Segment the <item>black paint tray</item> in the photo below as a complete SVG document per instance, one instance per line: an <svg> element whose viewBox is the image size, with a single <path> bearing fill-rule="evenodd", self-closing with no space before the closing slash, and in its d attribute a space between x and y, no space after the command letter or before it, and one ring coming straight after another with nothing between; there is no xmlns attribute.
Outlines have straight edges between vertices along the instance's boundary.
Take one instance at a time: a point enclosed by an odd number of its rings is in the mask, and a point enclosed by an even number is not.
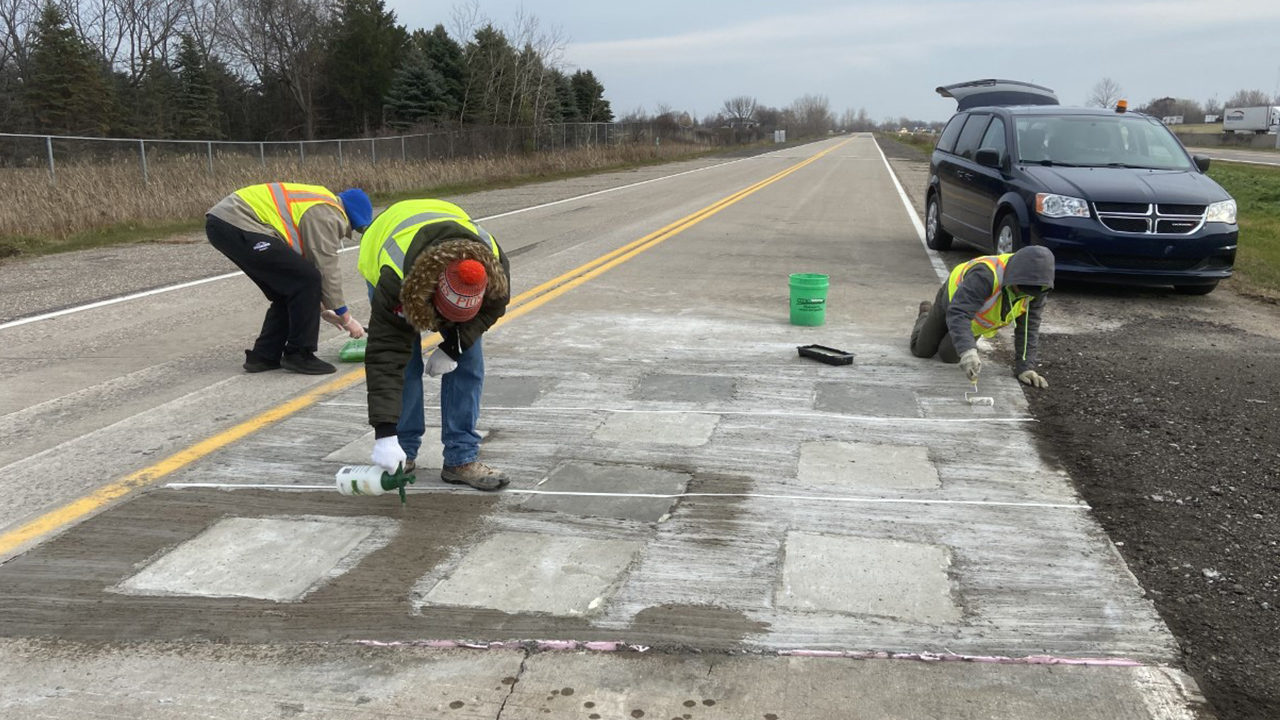
<svg viewBox="0 0 1280 720"><path fill-rule="evenodd" d="M849 365L853 363L854 355L844 351L820 345L797 346L798 353L802 357L807 357L831 365Z"/></svg>

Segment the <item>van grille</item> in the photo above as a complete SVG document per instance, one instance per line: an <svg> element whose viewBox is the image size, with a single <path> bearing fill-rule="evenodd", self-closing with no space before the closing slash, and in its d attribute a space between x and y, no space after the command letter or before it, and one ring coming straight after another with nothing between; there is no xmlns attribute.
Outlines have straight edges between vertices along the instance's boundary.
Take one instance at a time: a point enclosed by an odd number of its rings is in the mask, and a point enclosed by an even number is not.
<svg viewBox="0 0 1280 720"><path fill-rule="evenodd" d="M1149 204L1096 202L1093 207L1100 221L1109 229L1115 232L1134 234L1155 234L1184 235L1196 232L1204 225L1206 206L1202 205L1172 204L1153 205Z"/></svg>

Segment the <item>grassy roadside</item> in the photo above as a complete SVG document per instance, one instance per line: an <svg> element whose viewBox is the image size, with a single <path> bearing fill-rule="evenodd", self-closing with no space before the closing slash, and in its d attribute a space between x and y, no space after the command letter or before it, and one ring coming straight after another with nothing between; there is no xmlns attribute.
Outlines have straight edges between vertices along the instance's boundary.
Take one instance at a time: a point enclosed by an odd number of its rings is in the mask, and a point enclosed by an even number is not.
<svg viewBox="0 0 1280 720"><path fill-rule="evenodd" d="M271 178L249 177L218 183L219 188L179 179L166 201L181 195L181 203L168 202L163 208L151 201L168 190L154 182L151 190L110 184L111 168L82 168L82 191L70 185L78 178L66 172L67 183L52 191L41 181L24 183L21 177L0 178L0 188L7 184L35 197L42 211L28 216L35 221L31 228L9 227L0 232L0 259L51 254L121 244L155 242L200 232L203 227L203 210L237 187L279 177L298 178L298 182L316 182L332 187L359 185L368 188L375 204L386 204L410 197L452 196L624 170L741 151L749 147L715 148L667 145L658 150L642 147L628 146L557 155L522 156L459 161L451 167L444 163L368 168L374 174L367 178L354 176L350 167L338 177L323 177L327 169L309 166L276 168ZM100 197L103 208L87 207L67 208L59 199L63 195Z"/></svg>
<svg viewBox="0 0 1280 720"><path fill-rule="evenodd" d="M1280 168L1214 161L1207 173L1237 200L1240 231L1239 249L1237 254L1235 283L1241 291L1273 299L1280 298Z"/></svg>
<svg viewBox="0 0 1280 720"><path fill-rule="evenodd" d="M880 140L890 140L915 149L923 153L926 160L931 157L938 138L938 134L922 133L886 133L878 132L874 134Z"/></svg>

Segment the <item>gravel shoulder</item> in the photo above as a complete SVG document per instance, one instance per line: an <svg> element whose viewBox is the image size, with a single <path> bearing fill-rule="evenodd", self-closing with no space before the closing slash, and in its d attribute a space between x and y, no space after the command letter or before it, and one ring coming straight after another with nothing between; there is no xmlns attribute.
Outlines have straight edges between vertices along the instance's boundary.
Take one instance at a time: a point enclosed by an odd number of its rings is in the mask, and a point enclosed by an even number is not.
<svg viewBox="0 0 1280 720"><path fill-rule="evenodd" d="M1027 392L1043 454L1066 469L1181 645L1185 668L1194 676L1221 720L1273 720L1280 716L1280 512L1280 389L1273 372L1280 363L1280 307L1238 293L1229 281L1209 296L1194 298L1163 291L1065 284L1054 291L1042 332L1042 370L1052 383L1047 391ZM921 152L894 142L880 143L918 211L922 213L929 164ZM970 250L941 253L949 266L976 254Z"/></svg>

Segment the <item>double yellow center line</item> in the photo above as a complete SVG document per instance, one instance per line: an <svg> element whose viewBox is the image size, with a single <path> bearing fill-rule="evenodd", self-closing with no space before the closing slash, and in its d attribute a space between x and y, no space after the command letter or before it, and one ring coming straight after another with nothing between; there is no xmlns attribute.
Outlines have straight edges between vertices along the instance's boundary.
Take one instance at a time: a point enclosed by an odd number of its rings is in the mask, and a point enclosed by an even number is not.
<svg viewBox="0 0 1280 720"><path fill-rule="evenodd" d="M0 558L26 545L76 522L126 494L153 484L162 478L229 445L317 403L324 398L350 388L364 379L365 373L363 366L344 373L297 397L170 456L152 465L129 474L0 536ZM655 232L638 239L513 298L508 311L495 327L523 315L582 284L625 262L842 147L851 140L846 140L788 168L689 215ZM439 335L424 338L424 346L439 342Z"/></svg>

